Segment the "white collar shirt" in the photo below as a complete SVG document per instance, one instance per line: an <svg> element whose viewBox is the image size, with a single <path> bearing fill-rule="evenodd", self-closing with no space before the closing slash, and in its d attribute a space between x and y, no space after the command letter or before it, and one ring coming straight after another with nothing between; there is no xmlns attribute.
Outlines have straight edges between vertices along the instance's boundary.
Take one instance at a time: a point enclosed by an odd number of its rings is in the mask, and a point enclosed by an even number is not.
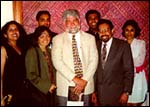
<svg viewBox="0 0 150 107"><path fill-rule="evenodd" d="M112 36L109 40L109 41L106 42L107 45L106 46L107 52L105 60L106 62L110 49L112 42L113 38ZM103 48L104 44L104 42L102 42L102 47L101 48ZM101 50L102 50L103 49L101 49Z"/></svg>

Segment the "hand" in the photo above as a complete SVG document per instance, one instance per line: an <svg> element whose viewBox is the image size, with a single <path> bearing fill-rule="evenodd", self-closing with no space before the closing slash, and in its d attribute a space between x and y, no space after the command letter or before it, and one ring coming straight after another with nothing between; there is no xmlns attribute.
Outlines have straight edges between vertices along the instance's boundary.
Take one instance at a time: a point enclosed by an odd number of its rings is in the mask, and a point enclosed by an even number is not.
<svg viewBox="0 0 150 107"><path fill-rule="evenodd" d="M52 84L49 90L50 93L54 93L52 92L56 89L56 85L54 84Z"/></svg>
<svg viewBox="0 0 150 107"><path fill-rule="evenodd" d="M2 92L1 93L1 106L5 106L5 103Z"/></svg>
<svg viewBox="0 0 150 107"><path fill-rule="evenodd" d="M81 93L83 89L83 88L78 85L77 84L73 90L74 93L78 95L81 94Z"/></svg>
<svg viewBox="0 0 150 107"><path fill-rule="evenodd" d="M5 100L3 99L1 99L1 106L5 106Z"/></svg>
<svg viewBox="0 0 150 107"><path fill-rule="evenodd" d="M8 95L2 98L1 101L1 106L5 106L5 105L10 103L12 99L12 96L13 95L9 94ZM6 99L7 99L7 100L6 101Z"/></svg>
<svg viewBox="0 0 150 107"><path fill-rule="evenodd" d="M97 97L95 92L93 92L92 95L92 101L90 102L94 103L94 106L98 106Z"/></svg>
<svg viewBox="0 0 150 107"><path fill-rule="evenodd" d="M73 81L74 81L76 85L74 89L74 92L77 94L79 94L84 90L87 83L87 81L77 77L74 77Z"/></svg>
<svg viewBox="0 0 150 107"><path fill-rule="evenodd" d="M123 93L120 98L120 102L122 105L126 105L128 100L128 95L125 93Z"/></svg>

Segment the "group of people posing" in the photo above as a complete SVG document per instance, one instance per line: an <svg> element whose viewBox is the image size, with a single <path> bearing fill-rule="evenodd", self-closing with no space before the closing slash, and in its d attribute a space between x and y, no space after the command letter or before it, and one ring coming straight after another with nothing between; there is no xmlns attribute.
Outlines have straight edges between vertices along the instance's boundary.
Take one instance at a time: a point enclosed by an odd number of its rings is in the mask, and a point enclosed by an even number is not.
<svg viewBox="0 0 150 107"><path fill-rule="evenodd" d="M5 96L11 95L12 97L9 105L16 106L26 105L41 106L66 106L68 99L68 90L69 86L74 86L73 92L78 95L83 92L84 94L83 98L84 106L122 106L126 105L131 106L138 106L142 104L146 98L147 88L147 76L145 71L146 61L145 59L146 55L146 45L144 40L137 39L141 30L136 21L132 19L126 21L122 27L122 35L126 40L122 40L114 37L114 33L115 31L113 23L107 19L102 19L100 13L96 10L89 10L85 15L86 20L89 27L88 31L81 31L81 22L79 12L74 9L68 9L63 12L62 17L65 29L63 33L58 34L49 30L51 16L49 12L44 10L38 12L36 17L37 27L33 34L27 35L23 27L15 21L10 21L3 26L1 30L1 104L3 106L7 105L5 101L2 100ZM32 99L32 97L24 87L24 82L27 78L31 83L45 95L45 99Z"/></svg>

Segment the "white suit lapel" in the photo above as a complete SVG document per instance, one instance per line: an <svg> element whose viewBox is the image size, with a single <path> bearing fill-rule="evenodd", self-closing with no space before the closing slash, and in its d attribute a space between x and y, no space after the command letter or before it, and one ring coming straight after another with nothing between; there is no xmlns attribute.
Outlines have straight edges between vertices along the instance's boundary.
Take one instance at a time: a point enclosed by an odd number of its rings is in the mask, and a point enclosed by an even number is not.
<svg viewBox="0 0 150 107"><path fill-rule="evenodd" d="M71 67L72 70L73 68L73 61L72 48L72 43L68 35L67 36L67 32L66 34L65 32L64 38L63 42L64 40L63 53L65 57L65 59L64 59L66 63L69 67Z"/></svg>
<svg viewBox="0 0 150 107"><path fill-rule="evenodd" d="M80 36L81 48L82 60L83 72L85 70L85 66L86 62L85 64L86 60L85 58L86 54L85 56L86 53L86 48L87 50L86 46L87 48L85 41L86 43L85 36L86 35L82 35L82 32L80 32Z"/></svg>

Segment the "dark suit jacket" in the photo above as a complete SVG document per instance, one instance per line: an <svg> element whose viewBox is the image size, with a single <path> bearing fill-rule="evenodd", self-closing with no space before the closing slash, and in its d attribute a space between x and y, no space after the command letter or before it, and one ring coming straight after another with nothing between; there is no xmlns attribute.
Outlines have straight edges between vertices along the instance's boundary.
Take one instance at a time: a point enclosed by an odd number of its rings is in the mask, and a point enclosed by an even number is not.
<svg viewBox="0 0 150 107"><path fill-rule="evenodd" d="M98 40L99 42L99 34L98 33L94 34L90 29L87 31L86 32L90 34L92 34L95 38L97 43Z"/></svg>
<svg viewBox="0 0 150 107"><path fill-rule="evenodd" d="M101 59L101 46L102 42L100 41L98 41L97 46L99 54L99 64L95 75L96 79L95 86L98 97L98 103L99 101L101 105L119 105L119 99L122 93L125 92L129 92L131 95L132 90L134 73L134 68L132 56L130 46L128 43L122 40L116 39L118 38L113 38L112 43L105 65L104 69L102 68Z"/></svg>

